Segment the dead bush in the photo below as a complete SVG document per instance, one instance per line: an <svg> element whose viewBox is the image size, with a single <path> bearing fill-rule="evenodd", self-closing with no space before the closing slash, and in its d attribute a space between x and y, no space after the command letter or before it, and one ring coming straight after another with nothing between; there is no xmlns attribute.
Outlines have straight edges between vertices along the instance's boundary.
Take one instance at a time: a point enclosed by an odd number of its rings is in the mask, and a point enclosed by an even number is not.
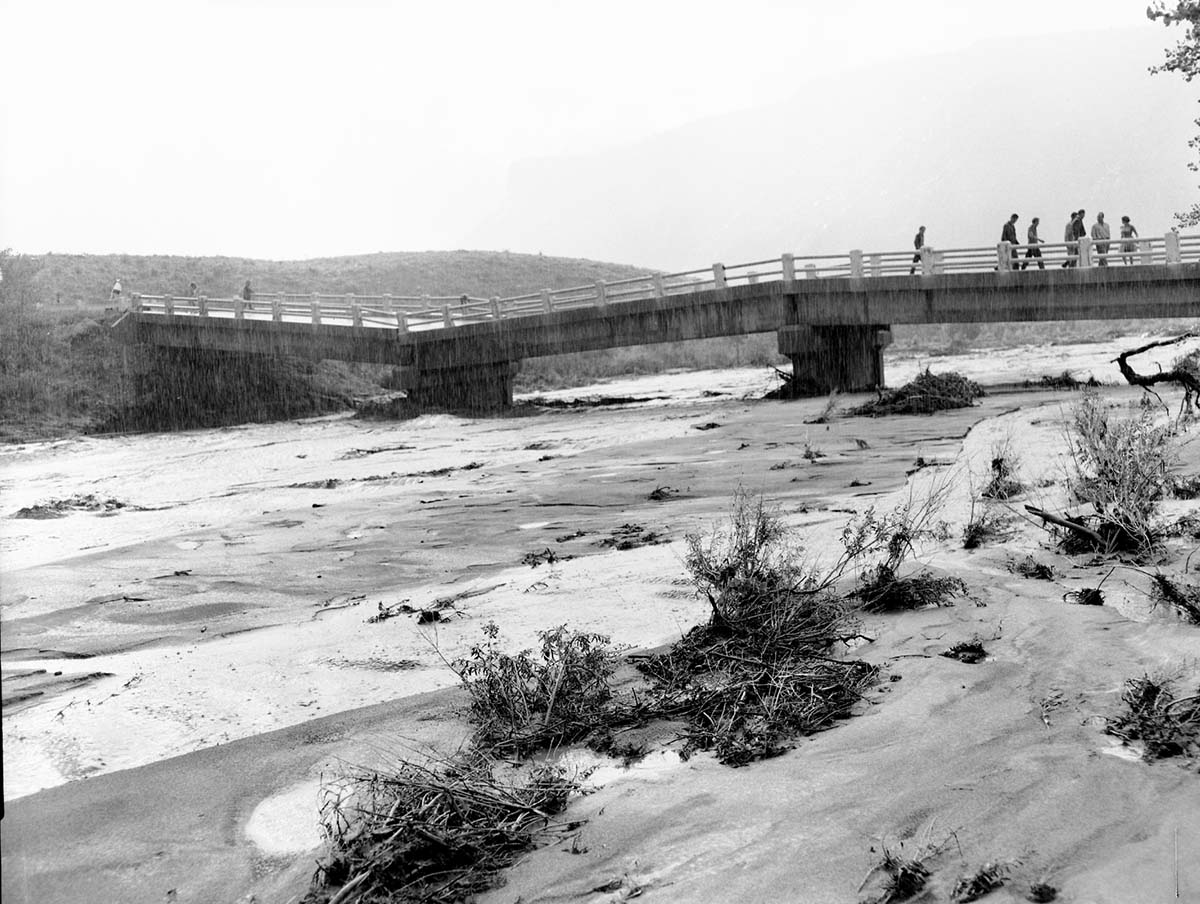
<svg viewBox="0 0 1200 904"><path fill-rule="evenodd" d="M1156 607L1162 606L1177 613L1185 621L1194 625L1200 625L1200 588L1192 584L1175 583L1162 573L1152 574L1151 598Z"/></svg>
<svg viewBox="0 0 1200 904"><path fill-rule="evenodd" d="M321 817L330 852L317 869L306 903L316 904L456 904L496 885L500 873L525 852L563 836L574 827L553 823L579 785L557 767L542 766L531 769L522 782L514 783L498 778L496 761L477 753L464 753L449 759L420 763L402 761L389 771L353 770L325 788Z"/></svg>

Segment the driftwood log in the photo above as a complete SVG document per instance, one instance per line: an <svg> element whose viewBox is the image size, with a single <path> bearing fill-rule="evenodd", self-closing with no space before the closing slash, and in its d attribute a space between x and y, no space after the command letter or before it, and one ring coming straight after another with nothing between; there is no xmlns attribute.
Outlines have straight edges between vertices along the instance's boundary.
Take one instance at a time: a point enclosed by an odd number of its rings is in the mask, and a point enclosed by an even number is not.
<svg viewBox="0 0 1200 904"><path fill-rule="evenodd" d="M1054 514L1027 504L1024 509L1045 521L1072 531L1092 541L1099 548L1104 548L1106 543L1101 534L1082 523L1063 517Z"/></svg>

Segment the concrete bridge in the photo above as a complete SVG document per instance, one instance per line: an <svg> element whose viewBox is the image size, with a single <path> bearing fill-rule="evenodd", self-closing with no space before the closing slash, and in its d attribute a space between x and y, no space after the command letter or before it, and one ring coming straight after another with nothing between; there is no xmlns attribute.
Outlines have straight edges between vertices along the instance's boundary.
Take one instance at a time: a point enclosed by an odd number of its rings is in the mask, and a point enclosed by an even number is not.
<svg viewBox="0 0 1200 904"><path fill-rule="evenodd" d="M777 331L780 351L792 360L795 375L819 391L868 389L884 385L883 353L893 324L1200 317L1200 236L1169 233L1163 237L1110 242L1046 243L1035 246L1042 258L1025 258L1031 246L1002 244L975 248L804 256L784 253L780 258L623 280L507 298L293 295L256 295L252 300L138 296L116 326L122 341L178 348L377 363L396 366L412 401L420 405L483 410L512 403L512 379L523 359L603 348Z"/></svg>

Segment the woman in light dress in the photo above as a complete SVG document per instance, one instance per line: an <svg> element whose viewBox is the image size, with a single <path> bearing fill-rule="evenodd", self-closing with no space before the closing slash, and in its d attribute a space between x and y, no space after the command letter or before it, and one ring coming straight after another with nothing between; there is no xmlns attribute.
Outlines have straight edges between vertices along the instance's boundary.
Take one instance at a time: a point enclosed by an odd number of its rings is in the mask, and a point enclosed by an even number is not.
<svg viewBox="0 0 1200 904"><path fill-rule="evenodd" d="M1127 265L1132 265L1134 262L1133 253L1137 251L1137 242L1130 240L1139 236L1135 226L1131 223L1129 215L1121 218L1120 236L1122 240L1121 251L1122 262Z"/></svg>

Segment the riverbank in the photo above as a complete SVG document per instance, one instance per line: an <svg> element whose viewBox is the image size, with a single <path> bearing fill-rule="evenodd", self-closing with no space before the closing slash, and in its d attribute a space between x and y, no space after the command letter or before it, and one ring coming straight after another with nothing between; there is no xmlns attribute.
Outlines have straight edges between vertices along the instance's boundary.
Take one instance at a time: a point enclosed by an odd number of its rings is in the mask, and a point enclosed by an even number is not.
<svg viewBox="0 0 1200 904"><path fill-rule="evenodd" d="M342 761L365 762L433 742L453 745L467 730L443 659L462 654L494 620L512 650L530 645L537 629L567 623L639 648L669 642L705 616L683 577L681 539L721 519L738 484L777 502L814 556L829 550L850 510L887 506L952 474L957 488L943 516L957 531L969 515L971 479L1000 438L1015 437L1031 481L1060 479L1064 393L987 397L979 407L925 417L812 421L827 402L744 402L767 373L667 377L607 391L653 399L635 406L566 410L493 422L429 416L398 425L334 419L178 434L100 439L5 450L4 691L41 692L5 710L5 893L12 900L163 900L227 900L257 890L260 900L287 900L312 870L317 783ZM1162 839L1194 831L1194 775L1114 756L1094 717L1114 709L1127 671L1200 656L1195 632L1150 611L1137 577L1112 578L1111 604L1096 610L1064 605L1061 593L1104 576L1056 556L1041 528L1021 522L1003 545L968 554L952 539L921 553L928 565L967 580L972 596L952 608L871 620L872 643L855 652L898 674L858 717L771 762L731 771L704 758L618 777L571 812L589 820L581 856L550 849L532 856L490 900L556 900L620 880L608 897L636 886L686 900L855 900L854 890L884 841L958 831L964 858L1015 858L1078 890L1120 865L1123 876L1160 876ZM108 513L70 512L58 519L11 519L14 510L85 493L127 504ZM1008 562L1027 553L1056 562L1062 577L1053 585L1012 575ZM990 660L970 667L935 654L978 633ZM414 613L369 621L402 605L441 611L440 621L418 626ZM1047 484L1032 500L1049 506L1061 490Z"/></svg>

